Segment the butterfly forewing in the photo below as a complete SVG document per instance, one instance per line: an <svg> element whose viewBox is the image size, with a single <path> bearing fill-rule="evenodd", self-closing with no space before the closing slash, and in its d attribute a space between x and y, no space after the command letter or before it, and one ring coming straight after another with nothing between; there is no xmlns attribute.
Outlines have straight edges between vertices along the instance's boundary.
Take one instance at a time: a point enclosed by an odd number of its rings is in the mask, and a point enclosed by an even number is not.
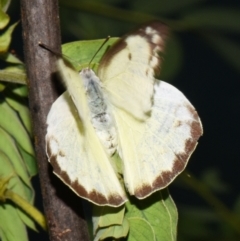
<svg viewBox="0 0 240 241"><path fill-rule="evenodd" d="M110 102L117 107L123 109L137 118L141 120L145 120L151 109L155 79L154 80L155 71L159 68L160 62L159 52L162 52L164 48L164 44L167 34L167 28L165 25L158 22L154 22L149 25L145 25L121 39L115 44L110 49L104 56L100 63L98 71L98 75L103 83L104 88L108 95Z"/></svg>

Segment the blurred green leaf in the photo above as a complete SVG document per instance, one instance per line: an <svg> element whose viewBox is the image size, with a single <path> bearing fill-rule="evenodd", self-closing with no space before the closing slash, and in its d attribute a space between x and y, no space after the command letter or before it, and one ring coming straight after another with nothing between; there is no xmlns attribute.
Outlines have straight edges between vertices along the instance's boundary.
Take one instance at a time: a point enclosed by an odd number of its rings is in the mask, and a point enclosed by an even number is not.
<svg viewBox="0 0 240 241"><path fill-rule="evenodd" d="M239 42L235 42L226 37L223 36L218 34L212 34L208 33L210 34L204 34L203 36L211 46L212 48L216 50L218 54L222 56L226 62L233 66L236 70L240 71L240 63L239 59L240 53L240 46Z"/></svg>
<svg viewBox="0 0 240 241"><path fill-rule="evenodd" d="M130 6L131 4L132 9L136 9L145 12L161 14L172 14L175 12L180 12L180 11L195 5L201 2L203 2L206 0L181 0L183 1L175 0L160 0L162 1L156 0L152 0L150 5L149 2L145 0L133 0L135 1L130 1Z"/></svg>
<svg viewBox="0 0 240 241"><path fill-rule="evenodd" d="M26 85L27 77L25 72L20 70L18 72L14 71L5 70L4 68L4 70L0 70L0 80L3 81L14 83L16 83Z"/></svg>
<svg viewBox="0 0 240 241"><path fill-rule="evenodd" d="M205 31L210 29L213 30L220 30L226 32L231 32L235 33L240 32L240 10L231 8L222 8L213 7L209 8L206 8L198 9L182 16L182 22L189 28L195 30L200 28L201 29Z"/></svg>
<svg viewBox="0 0 240 241"><path fill-rule="evenodd" d="M6 87L4 84L0 83L0 92L4 90Z"/></svg>
<svg viewBox="0 0 240 241"><path fill-rule="evenodd" d="M212 223L216 224L220 220L216 214L210 209L198 207L183 206L179 207L180 212L179 216L183 218L179 218L179 230L182 232L178 234L181 236L181 240L185 241L192 240L210 240L214 239L214 236L215 230L209 228L209 225L214 224ZM207 238L210 237L212 238Z"/></svg>
<svg viewBox="0 0 240 241"><path fill-rule="evenodd" d="M6 12L11 2L11 0L0 0L0 9L1 9L5 12Z"/></svg>
<svg viewBox="0 0 240 241"><path fill-rule="evenodd" d="M1 59L5 61L6 62L14 64L22 64L23 66L23 62L11 53L7 52L5 53L1 53L0 58Z"/></svg>
<svg viewBox="0 0 240 241"><path fill-rule="evenodd" d="M28 90L26 86L20 85L15 85L15 86L12 91L13 93L20 96L21 97L27 97L28 95Z"/></svg>
<svg viewBox="0 0 240 241"><path fill-rule="evenodd" d="M96 15L102 17L108 17L109 19L113 19L123 21L130 23L137 23L139 24L145 21L149 21L157 18L155 17L157 16L153 16L146 13L134 11L129 10L125 8L121 8L106 4L106 3L98 1L80 1L82 2L71 0L60 0L60 4L71 9L71 11L73 10L83 12L92 13L92 16Z"/></svg>
<svg viewBox="0 0 240 241"><path fill-rule="evenodd" d="M2 29L6 27L10 20L10 16L9 18L8 14L5 13L1 7L0 9L0 29Z"/></svg>
<svg viewBox="0 0 240 241"><path fill-rule="evenodd" d="M2 238L1 241L6 241L7 239L6 234L5 236L4 230L2 230L1 224L0 226L0 237Z"/></svg>
<svg viewBox="0 0 240 241"><path fill-rule="evenodd" d="M230 189L230 187L222 181L220 175L219 171L215 169L210 168L206 170L205 170L202 175L201 177L201 181L207 185L212 191L215 191L219 193L223 193L229 191Z"/></svg>
<svg viewBox="0 0 240 241"><path fill-rule="evenodd" d="M3 53L7 51L11 42L12 38L12 33L16 26L17 26L18 22L17 22L13 24L9 27L8 28L0 37L0 53L3 52Z"/></svg>
<svg viewBox="0 0 240 241"><path fill-rule="evenodd" d="M238 196L236 200L234 201L236 201L234 205L234 210L238 215L240 219L240 196Z"/></svg>

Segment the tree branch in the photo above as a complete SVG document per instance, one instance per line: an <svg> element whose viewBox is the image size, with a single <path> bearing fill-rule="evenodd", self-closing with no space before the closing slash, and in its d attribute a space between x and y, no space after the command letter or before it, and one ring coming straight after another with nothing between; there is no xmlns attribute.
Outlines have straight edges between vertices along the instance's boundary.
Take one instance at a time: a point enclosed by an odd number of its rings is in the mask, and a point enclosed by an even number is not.
<svg viewBox="0 0 240 241"><path fill-rule="evenodd" d="M86 222L82 219L81 200L68 188L52 174L52 169L49 165L45 152L46 117L53 102L57 96L56 88L54 88L53 75L55 71L55 57L49 52L39 47L37 42L41 41L50 46L54 46L55 50L60 52L60 34L58 8L58 4L57 0L21 0L21 10L23 31L24 51L26 65L28 78L29 96L29 100L34 133L36 157L38 162L39 174L42 192L44 208L49 230L50 239L53 241L65 240L71 241L82 240L89 240L87 230Z"/></svg>

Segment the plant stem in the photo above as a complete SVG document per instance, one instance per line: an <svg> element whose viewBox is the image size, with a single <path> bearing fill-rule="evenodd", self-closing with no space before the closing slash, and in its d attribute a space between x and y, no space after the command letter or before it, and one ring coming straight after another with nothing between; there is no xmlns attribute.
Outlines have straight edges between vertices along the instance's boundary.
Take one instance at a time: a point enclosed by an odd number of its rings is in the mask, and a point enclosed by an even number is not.
<svg viewBox="0 0 240 241"><path fill-rule="evenodd" d="M13 202L19 207L33 219L45 230L47 230L46 220L45 219L44 215L40 212L33 206L20 196L12 191L10 190L6 190L5 194L5 198L8 199L9 199Z"/></svg>

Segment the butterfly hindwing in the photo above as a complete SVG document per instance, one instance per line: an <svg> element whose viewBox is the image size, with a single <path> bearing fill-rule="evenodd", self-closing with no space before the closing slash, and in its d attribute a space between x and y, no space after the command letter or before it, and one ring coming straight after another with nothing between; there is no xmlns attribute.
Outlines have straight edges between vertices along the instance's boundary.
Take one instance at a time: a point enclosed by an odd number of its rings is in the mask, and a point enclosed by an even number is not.
<svg viewBox="0 0 240 241"><path fill-rule="evenodd" d="M141 122L131 115L124 111L118 109L114 111L118 131L119 131L119 151L123 161L123 172L125 184L130 194L142 199L154 192L154 191L162 189L170 184L175 178L179 174L184 170L190 156L196 147L198 138L202 135L202 128L200 120L194 108L182 93L173 86L162 81L157 81L155 85L155 92L150 116L145 122Z"/></svg>
<svg viewBox="0 0 240 241"><path fill-rule="evenodd" d="M52 106L47 119L48 128L46 138L48 158L54 169L54 173L61 179L76 193L80 196L96 204L101 205L118 206L126 201L125 194L121 186L114 170L111 164L110 159L99 140L94 129L91 124L89 117L87 102L84 88L80 77L75 70L65 64L60 58L57 65L63 80L69 86L67 91L56 100Z"/></svg>

